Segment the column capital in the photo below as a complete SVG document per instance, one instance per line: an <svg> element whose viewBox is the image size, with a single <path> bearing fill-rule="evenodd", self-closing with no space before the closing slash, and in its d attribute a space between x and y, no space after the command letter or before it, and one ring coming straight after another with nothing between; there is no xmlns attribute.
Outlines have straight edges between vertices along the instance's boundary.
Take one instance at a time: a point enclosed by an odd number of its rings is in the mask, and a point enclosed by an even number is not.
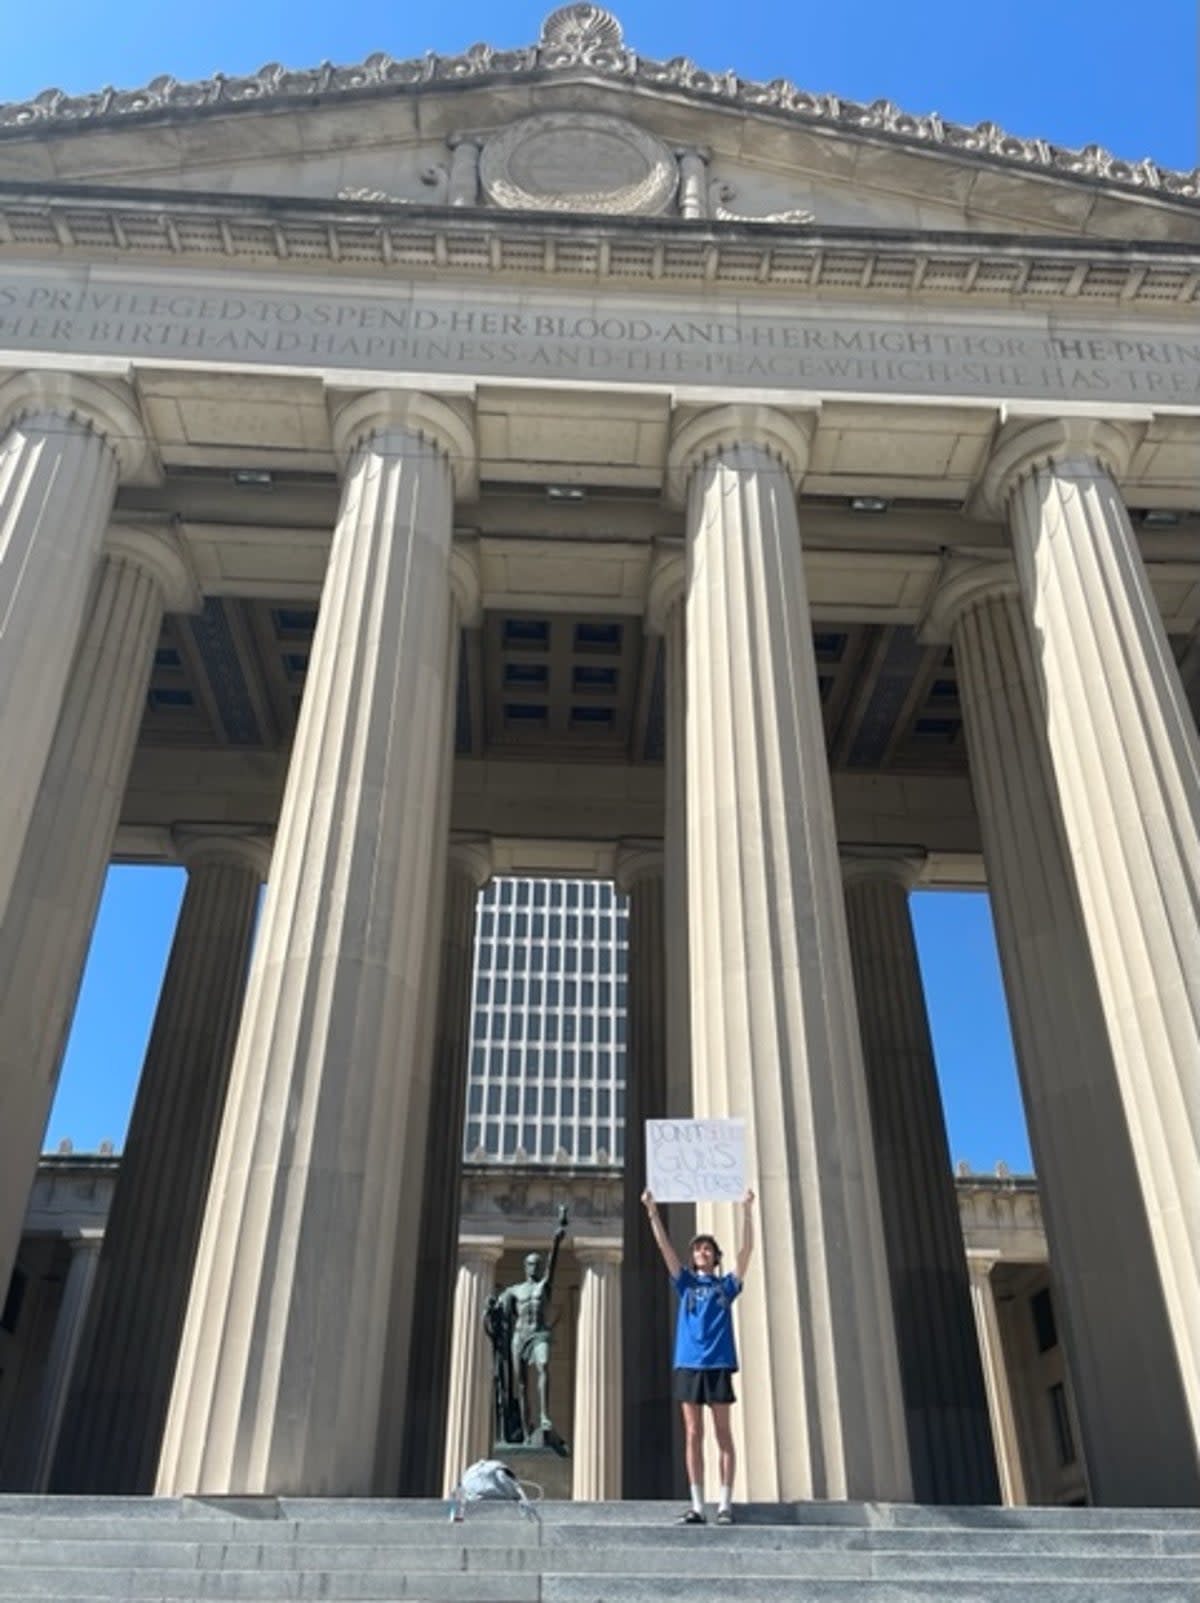
<svg viewBox="0 0 1200 1603"><path fill-rule="evenodd" d="M447 854L448 866L471 879L476 889L481 889L489 882L495 872L491 839L451 839Z"/></svg>
<svg viewBox="0 0 1200 1603"><path fill-rule="evenodd" d="M171 833L178 859L189 869L203 865L229 865L246 867L255 871L260 879L265 881L269 873L273 842L269 836L244 833L226 833L178 826Z"/></svg>
<svg viewBox="0 0 1200 1603"><path fill-rule="evenodd" d="M376 389L352 394L330 391L334 451L343 469L354 450L373 435L401 430L433 445L446 456L453 474L457 498L469 498L477 491L478 469L474 422L470 401L464 397L442 398L417 390L397 389Z"/></svg>
<svg viewBox="0 0 1200 1603"><path fill-rule="evenodd" d="M907 892L916 884L924 867L925 853L919 849L862 847L842 847L839 852L843 886L870 881L886 881L897 885Z"/></svg>
<svg viewBox="0 0 1200 1603"><path fill-rule="evenodd" d="M665 856L662 844L638 843L630 842L618 846L615 858L614 878L618 888L624 894L628 894L634 886L651 878L663 879L665 871Z"/></svg>
<svg viewBox="0 0 1200 1603"><path fill-rule="evenodd" d="M687 562L685 549L661 548L656 549L651 565L643 624L646 634L659 636L666 633L668 615L672 607L683 599L686 591Z"/></svg>
<svg viewBox="0 0 1200 1603"><path fill-rule="evenodd" d="M68 372L31 371L17 374L0 384L0 432L27 418L48 414L77 422L104 439L117 460L121 482L155 483L159 476L132 386L119 380L100 381Z"/></svg>
<svg viewBox="0 0 1200 1603"><path fill-rule="evenodd" d="M1119 480L1127 470L1142 429L1138 426L1150 417L1111 419L1102 416L1066 415L1036 418L1008 409L1003 415L1003 425L978 489L982 509L991 516L1002 517L1009 498L1016 486L1037 469L1070 461L1094 463Z"/></svg>
<svg viewBox="0 0 1200 1603"><path fill-rule="evenodd" d="M667 487L670 500L683 505L692 472L704 463L740 446L758 447L780 463L797 489L807 467L818 407L800 411L786 411L753 402L738 402L687 413L681 410L676 416L668 457Z"/></svg>
<svg viewBox="0 0 1200 1603"><path fill-rule="evenodd" d="M607 1266L612 1267L619 1266L623 1260L623 1243L619 1237L592 1238L573 1236L570 1244L577 1261L584 1267L591 1268Z"/></svg>
<svg viewBox="0 0 1200 1603"><path fill-rule="evenodd" d="M505 1243L502 1237L460 1235L457 1246L457 1261L460 1266L479 1271L492 1267L499 1263L505 1248Z"/></svg>
<svg viewBox="0 0 1200 1603"><path fill-rule="evenodd" d="M455 539L452 545L449 562L450 582L458 612L460 627L477 630L482 624L482 575L478 540L473 537Z"/></svg>
<svg viewBox="0 0 1200 1603"><path fill-rule="evenodd" d="M190 613L200 610L202 603L200 586L187 547L165 528L122 523L108 525L102 550L104 556L144 569L156 579L162 592L164 611Z"/></svg>
<svg viewBox="0 0 1200 1603"><path fill-rule="evenodd" d="M944 568L919 631L923 643L951 643L955 626L963 613L989 600L1003 596L1018 596L1019 588L1015 567L1010 561L991 561L955 558Z"/></svg>

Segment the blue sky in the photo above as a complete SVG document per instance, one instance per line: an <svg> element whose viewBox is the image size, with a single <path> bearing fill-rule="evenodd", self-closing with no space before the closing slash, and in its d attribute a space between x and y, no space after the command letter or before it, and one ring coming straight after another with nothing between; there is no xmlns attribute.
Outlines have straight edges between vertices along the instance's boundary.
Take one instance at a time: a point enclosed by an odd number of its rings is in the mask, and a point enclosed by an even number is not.
<svg viewBox="0 0 1200 1603"><path fill-rule="evenodd" d="M1167 167L1192 168L1200 159L1196 0L1144 0L1137 6L1097 0L1013 0L988 8L962 0L789 0L696 1L680 7L639 2L615 6L630 46L659 59L684 54L710 70L731 67L748 78L787 77L805 89L862 100L891 99L904 108L966 122L993 120L1011 132L1073 146L1097 143L1126 158L1152 157ZM459 51L478 39L509 46L535 41L549 4L456 2L433 17L422 8L368 0L346 7L304 0L207 0L203 6L169 7L156 0L58 0L33 27L7 28L0 68L0 102L25 99L52 85L74 94L104 86L133 87L166 73L182 79L249 72L271 60L299 68L324 60L354 62L379 49L398 56ZM80 1151L123 1136L182 890L182 871L125 868L110 874L47 1141L51 1149L68 1136ZM1002 1159L1016 1170L1030 1166L986 900L978 895L917 895L913 907L954 1156L983 1169Z"/></svg>

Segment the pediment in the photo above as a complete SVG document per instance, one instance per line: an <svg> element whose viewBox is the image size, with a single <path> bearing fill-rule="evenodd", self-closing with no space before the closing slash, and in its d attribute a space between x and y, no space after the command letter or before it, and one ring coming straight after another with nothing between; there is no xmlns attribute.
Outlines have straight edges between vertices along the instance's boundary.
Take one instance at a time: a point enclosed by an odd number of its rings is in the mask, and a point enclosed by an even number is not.
<svg viewBox="0 0 1200 1603"><path fill-rule="evenodd" d="M293 72L271 66L250 78L185 85L161 79L139 91L67 99L50 92L23 106L0 106L0 183L363 203L781 224L863 230L1194 242L1200 238L1200 176L1118 161L1094 147L1078 153L1006 135L989 124L969 130L882 104L863 106L805 93L782 81L764 85L702 71L686 61L650 62L626 47L617 21L598 7L572 4L550 15L537 45L504 51L481 45L459 57L400 62L379 55L356 67Z"/></svg>

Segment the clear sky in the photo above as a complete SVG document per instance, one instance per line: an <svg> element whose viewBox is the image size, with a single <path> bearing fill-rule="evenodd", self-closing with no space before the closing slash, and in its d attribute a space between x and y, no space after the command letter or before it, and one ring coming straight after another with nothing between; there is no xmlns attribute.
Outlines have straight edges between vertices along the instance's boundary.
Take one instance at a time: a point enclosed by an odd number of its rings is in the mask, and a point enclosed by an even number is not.
<svg viewBox="0 0 1200 1603"><path fill-rule="evenodd" d="M1200 161L1196 0L1012 0L986 7L963 0L739 0L694 0L681 7L631 0L612 8L623 22L627 44L653 58L686 55L709 70L731 68L751 79L788 78L804 89L866 101L886 97L912 113L935 111L961 122L994 121L1011 132L1070 146L1101 144L1117 155L1190 170ZM157 0L61 0L29 26L30 8L2 0L8 16L0 65L0 101L25 99L52 85L74 94L106 86L136 87L166 73L181 79L249 72L270 61L303 68L325 59L348 64L380 50L401 58L425 52L453 53L480 39L505 47L534 42L550 4L460 1L432 16L422 7L368 0L339 5L300 0L212 0L176 9ZM121 1144L182 889L181 870L115 869L110 875L46 1145L69 1136L82 1151L107 1138ZM1014 1170L1030 1166L986 900L976 895L919 895L912 900L954 1156L983 1169L1003 1158Z"/></svg>

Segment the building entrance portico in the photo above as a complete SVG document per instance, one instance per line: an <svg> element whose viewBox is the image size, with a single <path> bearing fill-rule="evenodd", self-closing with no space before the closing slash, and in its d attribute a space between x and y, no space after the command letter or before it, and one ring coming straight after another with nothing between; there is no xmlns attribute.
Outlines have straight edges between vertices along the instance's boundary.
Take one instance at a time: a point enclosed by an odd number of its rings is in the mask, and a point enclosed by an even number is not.
<svg viewBox="0 0 1200 1603"><path fill-rule="evenodd" d="M1090 1482L1098 1502L1200 1501L1200 745L1200 340L1200 206L1180 175L1130 176L814 112L772 85L717 92L632 55L607 12L567 6L528 51L312 91L300 74L259 99L88 109L81 121L1 119L0 417L0 919L0 1285L7 1281L106 862L188 862L192 873L236 860L238 943L270 853L249 981L172 956L171 1030L189 1077L229 1088L204 1175L167 1150L151 1168L189 1247L155 1485L161 1493L377 1495L437 1489L448 1453L477 1445L480 1353L464 1350L452 1303L478 1310L501 1249L491 1236L455 1251L474 894L497 871L614 876L631 895L629 1117L623 1247L609 1220L581 1243L581 1345L626 1421L580 1406L579 1496L610 1495L619 1477L667 1496L671 1465L636 1465L629 1438L641 1410L667 1414L631 1310L661 1325L636 1207L638 1120L666 1113L743 1116L763 1226L754 1284L740 1310L746 1381L737 1423L747 1498L996 1500L986 1390L905 897L914 885L990 889ZM92 1489L97 1435L66 1415L56 1475ZM99 1331L83 1391L101 1418L121 1390L119 1350ZM134 1306L127 1265L100 1259L97 1307ZM187 1144L189 1120L162 1115L161 1142ZM218 992L222 1029L187 1022ZM731 1237L733 1216L702 1208L701 1223ZM126 1490L150 1490L145 1443Z"/></svg>

